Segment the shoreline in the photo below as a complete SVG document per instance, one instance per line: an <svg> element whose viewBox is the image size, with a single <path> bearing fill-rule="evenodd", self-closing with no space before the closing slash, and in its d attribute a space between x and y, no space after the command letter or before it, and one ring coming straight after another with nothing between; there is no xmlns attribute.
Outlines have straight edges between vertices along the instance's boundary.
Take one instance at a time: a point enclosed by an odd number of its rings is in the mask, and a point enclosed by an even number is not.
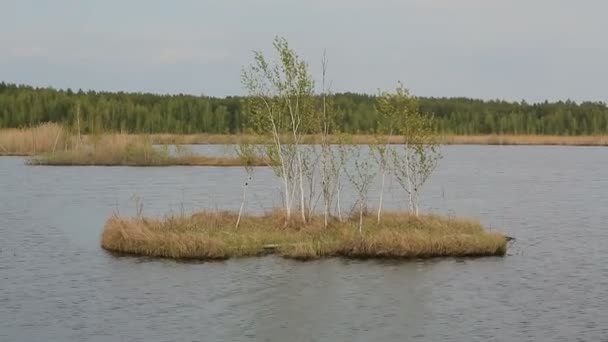
<svg viewBox="0 0 608 342"><path fill-rule="evenodd" d="M91 166L114 167L126 166L127 167L159 167L182 166L226 167L243 167L244 163L241 159L234 157L210 157L199 155L175 156L162 156L162 158L134 158L128 159L121 155L108 158L104 158L104 156L88 155L82 156L78 154L70 153L66 154L53 155L35 156L28 159L26 163L33 166ZM251 162L250 166L255 167L264 167L269 164L260 158Z"/></svg>
<svg viewBox="0 0 608 342"><path fill-rule="evenodd" d="M559 135L516 135L512 134L498 135L438 135L437 142L441 145L492 145L517 146L608 146L608 135L563 136ZM106 133L94 138L90 135L83 135L81 139L85 142L97 139L111 139L117 136L126 141L140 141L148 139L156 145L228 145L242 143L261 143L265 141L257 136L246 134L152 134L148 135L140 134L124 134ZM0 156L14 156L35 157L50 153L55 150L57 144L52 141L43 148L31 146L7 147L0 148ZM376 137L372 135L360 134L359 135L339 136L334 135L330 136L330 143L335 144L342 142L346 144L362 145L376 143ZM301 144L314 144L320 141L319 136L305 135ZM391 137L388 141L392 144L402 143L402 137ZM0 135L4 132L0 131Z"/></svg>
<svg viewBox="0 0 608 342"><path fill-rule="evenodd" d="M590 147L608 147L608 135L563 136L551 135L510 135L438 135L437 142L441 145L518 146L567 146ZM156 145L229 145L241 143L264 143L265 141L257 136L245 134L190 134L186 135L176 134L124 134L107 133L94 137L88 135L82 135L82 142L103 139L111 140L118 137L126 142L138 142L147 140ZM56 144L50 142L41 152L40 147L26 146L19 148L0 148L0 157L6 156L29 157L40 159L53 153ZM329 139L332 144L342 143L356 145L372 144L376 142L376 137L372 135L360 135L340 136L332 135ZM219 166L242 166L241 162L230 161L217 164L202 162L193 164L187 163L178 164L170 163L166 165ZM305 135L301 144L315 144L320 140L317 136ZM402 143L402 137L389 137L389 143L394 144ZM97 164L57 163L56 165L103 165ZM212 157L201 156L205 159L211 159ZM230 159L230 157L218 157L222 159ZM62 153L62 150L58 149L57 153ZM110 165L122 165L112 163Z"/></svg>
<svg viewBox="0 0 608 342"><path fill-rule="evenodd" d="M542 135L516 135L512 134L498 135L489 134L491 135L438 135L438 143L442 145L510 145L533 146L608 146L608 135L600 135L594 136L590 135L580 136ZM150 137L155 144L180 144L184 145L219 144L236 144L242 142L251 143L260 142L260 139L256 136L244 134L224 135L218 134L192 134L188 135L170 134L151 134ZM376 141L375 136L364 134L346 136L343 141L348 144L370 144ZM319 142L319 138L311 135L307 135L303 137L303 144L310 144ZM391 144L398 144L402 143L402 137L391 137L389 140ZM334 135L330 137L331 143L339 143L339 137Z"/></svg>

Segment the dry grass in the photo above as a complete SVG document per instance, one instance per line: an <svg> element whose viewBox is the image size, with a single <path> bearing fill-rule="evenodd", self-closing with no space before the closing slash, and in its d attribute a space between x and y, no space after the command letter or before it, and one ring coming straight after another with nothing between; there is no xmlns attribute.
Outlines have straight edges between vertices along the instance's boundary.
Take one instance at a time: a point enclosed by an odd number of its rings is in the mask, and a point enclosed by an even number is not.
<svg viewBox="0 0 608 342"><path fill-rule="evenodd" d="M439 144L452 145L558 145L581 146L608 146L608 135L569 136L549 135L445 135L438 138ZM205 134L184 135L166 134L157 134L151 136L152 140L158 144L235 144L240 142L255 143L259 143L268 142L252 135L227 135ZM376 137L372 135L365 135L360 134L349 136L348 142L354 144L370 144L376 142ZM318 143L320 141L319 137L312 135L308 135L303 137L303 143L308 144ZM391 143L399 144L403 142L401 137L395 137L390 138ZM332 143L339 143L337 136L330 137Z"/></svg>
<svg viewBox="0 0 608 342"><path fill-rule="evenodd" d="M557 145L580 146L608 146L608 136L604 135L588 136L568 136L546 135L473 135L471 136L446 136L441 139L442 143L447 144L462 144L485 145Z"/></svg>
<svg viewBox="0 0 608 342"><path fill-rule="evenodd" d="M35 160L54 165L127 165L120 160L133 160L132 156L124 156L125 146L141 145L143 140L147 144L177 145L192 144L234 144L242 142L251 143L268 143L258 136L243 134L239 135L199 134L188 135L166 134L141 135L135 134L121 134L83 135L80 142L60 125L53 123L46 123L36 127L24 129L0 129L0 155L27 155L50 154L56 152L57 156L52 158L44 156ZM586 136L526 135L445 135L438 138L438 143L450 145L558 145L581 146L608 146L608 135ZM158 165L240 166L242 162L236 158L218 157L218 158L190 155L179 158L161 158L157 156L149 159L145 153L137 162L129 162L134 165L148 165L150 160ZM376 137L372 135L353 135L346 139L346 143L359 144L370 144L376 142ZM308 144L319 143L319 137L312 135L303 136L303 143ZM109 143L108 147L100 150L105 156L93 156L99 150L97 146L103 143ZM402 138L396 136L389 139L392 143L403 143ZM331 136L331 143L339 143L338 136ZM266 165L263 160L253 162L255 166ZM111 160L107 163L102 163L103 160ZM284 138L289 141L290 136Z"/></svg>
<svg viewBox="0 0 608 342"><path fill-rule="evenodd" d="M286 224L283 214L275 212L260 216L247 216L242 219L239 228L235 228L236 214L228 212L201 212L188 217L172 216L160 219L148 218L122 218L114 215L107 222L103 231L101 244L104 249L121 253L148 256L184 259L225 259L231 257L257 256L272 253L285 257L305 260L326 257L375 258L417 258L459 256L501 256L506 254L507 242L503 234L486 232L477 221L447 218L431 215L416 217L406 214L386 213L380 225L371 217L365 219L363 233L359 234L356 217L341 223L334 219L328 228L323 228L322 217L315 217L306 225L294 222Z"/></svg>
<svg viewBox="0 0 608 342"><path fill-rule="evenodd" d="M0 155L31 155L39 153L51 153L51 152L65 149L70 142L70 138L66 130L60 125L53 123L46 123L36 127L23 129L4 129L0 130Z"/></svg>
<svg viewBox="0 0 608 342"><path fill-rule="evenodd" d="M125 134L105 134L98 136L87 136L78 148L46 154L31 158L28 162L33 165L78 166L96 165L101 166L170 166L174 165L193 166L242 166L244 161L235 157L209 157L194 154L180 147L176 153L170 153L167 147L160 148L153 146L151 139L145 136L137 136ZM252 161L253 166L263 166L267 164L261 159Z"/></svg>
<svg viewBox="0 0 608 342"><path fill-rule="evenodd" d="M250 135L212 134L153 134L149 136L155 144L189 145L206 144L219 144L223 145L230 144L235 144L240 142L253 143L261 142L256 136Z"/></svg>
<svg viewBox="0 0 608 342"><path fill-rule="evenodd" d="M186 135L164 134L155 134L150 136L156 144L182 144L186 145L191 144L229 144L248 143L253 144L260 143L272 143L270 138L246 134L229 135L213 134L194 134ZM370 144L376 142L376 137L372 135L351 135L347 137L346 142L354 144ZM315 135L303 135L301 143L306 144L316 144L320 142L321 138ZM330 136L330 143L336 144L340 143L339 136ZM401 137L394 137L390 140L394 143L401 143ZM287 135L282 138L285 142L290 142L293 136Z"/></svg>

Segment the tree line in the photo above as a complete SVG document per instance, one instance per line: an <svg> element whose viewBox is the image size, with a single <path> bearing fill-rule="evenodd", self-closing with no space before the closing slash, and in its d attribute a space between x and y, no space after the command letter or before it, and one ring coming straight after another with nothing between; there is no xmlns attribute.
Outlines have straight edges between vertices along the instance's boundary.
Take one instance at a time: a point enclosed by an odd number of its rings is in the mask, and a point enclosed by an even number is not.
<svg viewBox="0 0 608 342"><path fill-rule="evenodd" d="M83 134L109 131L137 133L173 133L180 134L203 133L230 134L246 132L251 128L251 118L248 98L243 96L218 97L186 95L164 95L145 93L107 92L62 90L50 88L41 88L0 82L0 128L28 127L45 122L55 122L74 127L78 120ZM418 97L420 111L433 115L437 131L446 134L527 134L588 135L608 133L608 108L604 102L582 102L566 101L534 103L462 98L446 98ZM376 133L380 128L381 116L376 107L378 95L350 93L332 94L332 102L339 118L333 130L346 133Z"/></svg>

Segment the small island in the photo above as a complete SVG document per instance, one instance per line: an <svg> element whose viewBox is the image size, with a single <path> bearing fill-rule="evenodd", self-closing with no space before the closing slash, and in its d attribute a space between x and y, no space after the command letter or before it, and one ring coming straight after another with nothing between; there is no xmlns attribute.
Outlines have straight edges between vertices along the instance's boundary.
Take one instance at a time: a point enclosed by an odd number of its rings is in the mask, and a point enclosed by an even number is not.
<svg viewBox="0 0 608 342"><path fill-rule="evenodd" d="M110 133L94 135L82 135L56 123L46 123L31 128L11 129L4 131L0 136L3 140L1 155L28 156L27 163L31 165L70 166L219 166L223 167L244 166L267 166L268 162L260 158L243 159L237 156L205 156L191 152L188 148L180 145L175 145L172 152L167 144L157 145L150 135L141 135Z"/></svg>
<svg viewBox="0 0 608 342"><path fill-rule="evenodd" d="M284 39L277 38L274 43L279 62L267 61L261 53L256 53L255 62L243 71L243 84L248 91L252 133L256 134L258 143L242 140L235 148L246 172L240 208L237 212L216 210L160 218L144 217L139 209L136 217L131 218L114 215L106 222L100 246L109 251L125 254L166 258L207 260L257 256L272 254L294 259L307 260L328 257L367 258L411 258L505 256L509 239L503 234L486 231L478 221L419 213L420 192L441 159L433 117L421 111L416 99L400 83L394 92L385 92L380 95L376 106L380 119L377 132L365 147L354 143L352 137L336 134L334 127L339 118L336 111L332 110L325 84L317 94L306 63L297 56ZM260 215L245 213L248 189L255 173L251 160L265 160L276 176L284 206ZM408 211L383 211L385 184L389 176L403 191L403 202L408 204ZM356 193L350 212L343 214L341 197L346 184ZM379 201L372 211L369 206L369 192L380 177ZM307 143L306 136L317 136L316 144Z"/></svg>
<svg viewBox="0 0 608 342"><path fill-rule="evenodd" d="M329 257L364 258L407 258L504 256L507 249L507 238L500 233L488 232L476 221L429 215L416 216L402 213L385 213L380 224L372 217L365 217L360 230L358 217L352 216L341 221L334 218L325 228L323 216L313 216L305 225L297 220L286 221L284 213L278 211L258 216L242 216L239 227L234 227L239 217L237 212L198 212L190 216L171 216L159 219L142 217L128 218L113 216L107 222L102 235L101 246L106 250L123 254L182 259L212 260L273 254L288 258L307 260Z"/></svg>

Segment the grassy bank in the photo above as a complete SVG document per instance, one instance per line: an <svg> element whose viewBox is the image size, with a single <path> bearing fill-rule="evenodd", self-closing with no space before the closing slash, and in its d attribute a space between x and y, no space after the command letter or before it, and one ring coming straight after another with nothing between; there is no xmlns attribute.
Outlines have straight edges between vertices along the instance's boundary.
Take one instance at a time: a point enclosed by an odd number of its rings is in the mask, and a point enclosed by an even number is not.
<svg viewBox="0 0 608 342"><path fill-rule="evenodd" d="M193 154L187 149L179 148L172 154L167 147L160 148L153 146L152 141L147 137L122 134L109 134L87 138L85 143L76 148L42 155L30 158L28 163L32 165L79 166L93 165L104 166L169 166L173 165L196 166L242 166L244 161L235 157L210 157ZM251 165L256 166L263 166L267 164L262 160L252 160Z"/></svg>
<svg viewBox="0 0 608 342"><path fill-rule="evenodd" d="M608 146L608 136L603 135L591 136L568 136L546 135L483 135L461 136L455 135L453 136L445 136L441 138L441 143L448 145L553 145L576 146Z"/></svg>
<svg viewBox="0 0 608 342"><path fill-rule="evenodd" d="M108 220L103 231L101 245L106 250L129 254L158 257L196 259L224 259L232 257L258 256L270 253L289 258L302 259L314 259L324 257L374 258L417 258L459 256L501 256L506 253L507 243L504 234L486 232L477 221L447 218L431 215L416 217L406 214L386 213L380 225L371 217L365 219L361 235L358 229L358 217L341 222L334 220L324 229L322 217L315 217L306 224L291 222L286 224L282 213L276 212L261 216L243 216L239 228L235 228L236 214L227 212L202 212L189 216L172 216L160 219L152 218L125 218L114 216Z"/></svg>
<svg viewBox="0 0 608 342"><path fill-rule="evenodd" d="M438 143L446 145L554 145L577 146L608 146L608 136L604 135L590 136L569 136L547 135L443 135L438 137ZM157 144L236 144L240 142L255 143L265 142L258 137L244 134L240 135L198 134L185 135L165 134L152 134L151 139ZM349 136L344 140L348 143L355 144L371 144L376 142L376 137L372 135L359 134ZM312 135L303 136L303 144L309 144L319 143L320 138ZM401 137L394 137L390 139L391 143L398 144L403 142ZM332 143L338 143L339 139L336 135L329 138Z"/></svg>
<svg viewBox="0 0 608 342"><path fill-rule="evenodd" d="M109 143L115 150L128 144L139 145L144 141L151 144L167 145L212 144L262 143L269 142L261 140L258 136L243 134L237 135L203 134L180 135L176 134L154 134L150 135L105 133L98 135L83 135L79 137L58 124L48 123L36 127L21 129L0 129L0 155L27 156L43 155L35 160L44 163L57 165L123 165L120 160L133 160L132 156L125 156L125 152L116 153L115 151L107 156L94 156L101 141ZM449 145L554 145L577 146L608 146L608 136L603 135L591 136L522 135L444 135L438 137L439 143ZM168 158L157 155L150 159L163 165L203 165L232 166L243 165L237 158L215 158L200 156L196 157ZM338 143L342 139L345 143L358 144L370 144L376 142L376 136L360 134L344 137L330 136L331 142ZM319 137L311 135L303 136L303 143L308 144L319 143ZM134 165L147 165L147 155L142 155ZM402 143L400 137L393 137L390 141L394 143ZM263 165L263 161L256 161L255 165ZM107 164L103 164L103 160L111 160ZM49 159L50 154L58 155Z"/></svg>
<svg viewBox="0 0 608 342"><path fill-rule="evenodd" d="M31 128L0 130L0 156L32 156L27 163L34 165L69 165L132 166L167 166L174 165L197 166L242 166L245 162L239 158L233 157L212 157L199 155L192 153L187 149L178 147L176 153L170 153L167 147L160 148L153 146L153 139L146 135L118 134L82 135L72 134L62 126L52 123L48 123ZM247 162L254 166L264 166L268 164L262 159L255 159Z"/></svg>

